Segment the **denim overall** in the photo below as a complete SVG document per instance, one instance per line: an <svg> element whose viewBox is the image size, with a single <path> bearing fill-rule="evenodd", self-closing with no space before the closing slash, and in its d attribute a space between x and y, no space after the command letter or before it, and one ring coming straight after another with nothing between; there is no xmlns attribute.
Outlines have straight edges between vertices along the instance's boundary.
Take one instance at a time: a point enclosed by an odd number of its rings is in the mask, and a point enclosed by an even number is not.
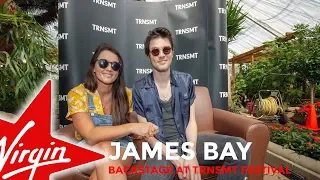
<svg viewBox="0 0 320 180"><path fill-rule="evenodd" d="M95 126L112 126L112 116L110 115L101 115L96 113L96 111L95 106L93 101L93 97L87 92L88 102L88 106L89 114ZM120 138L113 141L114 142L120 142L120 147L122 148L126 148L129 142L132 142L132 138L128 136L127 136ZM84 139L78 144L81 144L86 143L85 139Z"/></svg>

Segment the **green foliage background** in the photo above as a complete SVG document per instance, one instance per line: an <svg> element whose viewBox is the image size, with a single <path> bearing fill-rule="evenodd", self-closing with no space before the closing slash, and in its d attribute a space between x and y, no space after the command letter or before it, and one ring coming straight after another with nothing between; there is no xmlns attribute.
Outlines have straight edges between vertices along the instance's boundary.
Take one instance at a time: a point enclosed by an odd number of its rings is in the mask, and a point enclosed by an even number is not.
<svg viewBox="0 0 320 180"><path fill-rule="evenodd" d="M10 112L14 112L20 108L23 103L32 95L42 79L48 76L52 73L45 67L48 65L58 64L58 59L57 46L45 28L38 23L33 17L25 13L18 8L12 13L6 13L5 9L6 5L1 8L3 10L0 14L0 41L3 46L0 51L0 111Z"/></svg>
<svg viewBox="0 0 320 180"><path fill-rule="evenodd" d="M250 100L261 89L275 89L280 91L285 102L292 106L296 106L302 104L304 98L308 98L310 96L311 82L318 86L320 79L320 38L320 26L318 25L312 28L304 24L299 24L294 27L295 34L295 38L286 42L276 40L271 42L266 43L268 46L265 52L266 57L254 63L248 65L248 69L244 71L242 76L237 75L235 88L235 94L240 95L246 94ZM316 86L316 94L320 94L319 91L320 87Z"/></svg>

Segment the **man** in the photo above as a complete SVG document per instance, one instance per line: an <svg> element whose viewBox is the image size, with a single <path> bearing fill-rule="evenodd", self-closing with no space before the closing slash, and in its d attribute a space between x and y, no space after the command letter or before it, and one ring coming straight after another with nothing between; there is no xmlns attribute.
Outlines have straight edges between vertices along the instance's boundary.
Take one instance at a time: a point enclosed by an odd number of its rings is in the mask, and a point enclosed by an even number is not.
<svg viewBox="0 0 320 180"><path fill-rule="evenodd" d="M244 148L247 142L240 138L214 134L206 135L197 135L197 125L195 117L195 107L194 102L195 98L195 90L191 75L181 72L174 71L170 68L174 51L174 47L171 34L169 30L162 27L158 27L148 33L145 42L145 53L148 57L153 67L153 72L135 83L133 91L133 106L134 110L138 115L138 122L151 122L158 126L159 132L153 137L145 138L152 148L158 142L162 142L162 160L157 160L157 155L153 158L148 158L145 165L151 167L172 166L173 170L179 167L190 166L190 171L182 173L178 172L179 179L189 178L197 180L201 178L198 167L197 172L191 167L200 165L209 166L217 165L219 160L215 161L204 160L204 142L213 142L217 144L218 148L216 151L221 155L223 149L226 142L231 142L239 160L234 160L230 157L226 158L224 162L224 166L237 166L238 172L220 175L217 179L221 179L234 180L232 179L243 180L245 177L245 173L240 173L241 167L249 164L250 153L247 151L246 160L241 160L241 152L236 143L240 141ZM192 160L185 160L181 157L183 153L178 147L178 154L169 154L172 156L179 156L179 160L166 160L166 142L178 142L181 148L181 143L190 142L194 144L194 146L187 147L196 154ZM150 180L165 179L170 180L175 178L175 171L171 174L146 174L142 175L142 179Z"/></svg>

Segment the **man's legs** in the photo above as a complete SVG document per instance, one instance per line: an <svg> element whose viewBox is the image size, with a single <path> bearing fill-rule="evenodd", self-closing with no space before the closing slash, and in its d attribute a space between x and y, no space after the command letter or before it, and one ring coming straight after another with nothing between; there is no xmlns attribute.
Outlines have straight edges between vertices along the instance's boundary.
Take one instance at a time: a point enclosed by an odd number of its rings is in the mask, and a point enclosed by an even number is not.
<svg viewBox="0 0 320 180"><path fill-rule="evenodd" d="M146 160L145 167L145 172L147 167L149 168L149 172L150 173L145 173L141 176L141 180L172 180L174 179L176 174L175 167L172 163L172 162L168 160L167 161L165 156L162 156L162 160L158 160L157 158L158 156L157 154L153 157L155 158L149 158ZM158 169L156 170L158 171L162 169L159 167L161 167L164 169L168 169L168 168L172 169L171 173L155 173L151 174L151 170L150 169L154 168Z"/></svg>
<svg viewBox="0 0 320 180"><path fill-rule="evenodd" d="M228 166L232 166L232 167L236 166L237 173L233 173L235 172L221 174L218 176L218 180L244 180L246 176L246 172L241 172L241 167L244 166L248 166L250 162L250 149L247 151L246 156L246 160L242 160L242 153L239 148L236 142L240 142L244 148L246 146L247 142L241 138L223 135L215 134L204 134L202 135L198 135L197 140L197 158L200 166L213 166L218 165L220 161L219 159L223 150L225 146L226 142L230 142L233 148L238 159L239 160L235 160L230 156L225 156L223 166L228 167ZM204 157L204 143L206 142L212 142L216 143L217 147L218 147L216 151L219 155L217 159L215 160L205 160ZM213 153L209 153L210 156L213 156Z"/></svg>

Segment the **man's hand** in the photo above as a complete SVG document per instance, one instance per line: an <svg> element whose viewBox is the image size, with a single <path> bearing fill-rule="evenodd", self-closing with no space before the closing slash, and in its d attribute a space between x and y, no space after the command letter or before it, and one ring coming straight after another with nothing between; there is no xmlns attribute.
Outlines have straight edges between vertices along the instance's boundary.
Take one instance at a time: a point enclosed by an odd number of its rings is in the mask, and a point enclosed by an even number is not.
<svg viewBox="0 0 320 180"><path fill-rule="evenodd" d="M183 169L183 174L182 172L178 172L178 175L179 179L184 180L185 180L187 175L186 174L183 167L184 163L185 160L184 160L180 155L178 160L172 160L172 162L174 165L176 169L176 171L179 167Z"/></svg>
<svg viewBox="0 0 320 180"><path fill-rule="evenodd" d="M196 180L201 180L200 170L198 161L196 157L194 157L194 158L190 160L186 160L184 161L184 165L182 166L187 167L189 168L187 179ZM196 166L198 168L193 168Z"/></svg>

